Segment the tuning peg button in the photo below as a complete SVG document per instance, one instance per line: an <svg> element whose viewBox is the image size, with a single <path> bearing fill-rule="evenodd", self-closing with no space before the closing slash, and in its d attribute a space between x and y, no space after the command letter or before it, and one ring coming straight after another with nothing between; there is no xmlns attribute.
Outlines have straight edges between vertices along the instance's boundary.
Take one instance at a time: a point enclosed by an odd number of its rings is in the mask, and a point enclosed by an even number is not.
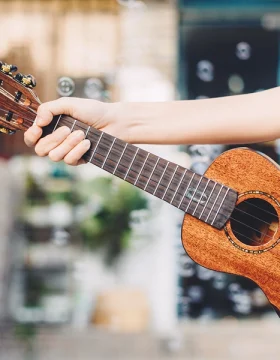
<svg viewBox="0 0 280 360"><path fill-rule="evenodd" d="M29 79L30 83L30 87L34 88L35 86L36 88L36 80L34 76L30 74L28 74L27 77Z"/></svg>
<svg viewBox="0 0 280 360"><path fill-rule="evenodd" d="M17 75L16 73L15 80L16 80L25 86L30 88L34 88L36 85L36 81L34 77L35 76L29 75L24 75L20 73L18 73Z"/></svg>
<svg viewBox="0 0 280 360"><path fill-rule="evenodd" d="M17 71L18 67L14 65L10 65L6 63L2 62L0 62L0 70L6 74L11 75L12 75L13 72Z"/></svg>
<svg viewBox="0 0 280 360"><path fill-rule="evenodd" d="M16 131L15 130L11 130L3 127L0 127L0 132L8 135L13 135Z"/></svg>

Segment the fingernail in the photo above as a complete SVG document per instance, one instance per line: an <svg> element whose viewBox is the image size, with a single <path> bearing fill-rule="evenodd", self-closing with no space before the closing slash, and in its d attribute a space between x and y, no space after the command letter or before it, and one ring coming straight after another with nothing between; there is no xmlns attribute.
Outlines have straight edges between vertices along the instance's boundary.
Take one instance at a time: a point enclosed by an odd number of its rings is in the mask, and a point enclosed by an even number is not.
<svg viewBox="0 0 280 360"><path fill-rule="evenodd" d="M38 116L35 118L34 125L43 126L43 119L40 117Z"/></svg>
<svg viewBox="0 0 280 360"><path fill-rule="evenodd" d="M60 128L62 130L60 130L62 134L63 135L67 135L71 133L70 127L69 129L67 126L64 126Z"/></svg>
<svg viewBox="0 0 280 360"><path fill-rule="evenodd" d="M83 139L85 136L84 132L81 130L77 130L79 131L75 131L75 137L79 139Z"/></svg>
<svg viewBox="0 0 280 360"><path fill-rule="evenodd" d="M34 136L39 136L41 133L41 129L39 127L35 125L36 126L32 126L30 129L30 130Z"/></svg>
<svg viewBox="0 0 280 360"><path fill-rule="evenodd" d="M89 150L88 149L90 148L91 144L91 143L89 139L85 139L87 140L84 140L84 145L85 149Z"/></svg>

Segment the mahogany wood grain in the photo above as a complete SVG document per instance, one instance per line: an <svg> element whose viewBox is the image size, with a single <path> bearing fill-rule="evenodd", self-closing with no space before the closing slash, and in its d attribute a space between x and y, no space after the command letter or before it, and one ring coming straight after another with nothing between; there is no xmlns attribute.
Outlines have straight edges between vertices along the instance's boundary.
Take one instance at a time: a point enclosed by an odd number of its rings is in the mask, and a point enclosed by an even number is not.
<svg viewBox="0 0 280 360"><path fill-rule="evenodd" d="M183 222L182 229L182 242L186 251L193 260L203 266L213 270L244 276L254 281L263 290L271 304L280 310L280 245L278 245L268 251L258 254L242 251L231 243L226 235L225 229L218 230L186 214ZM272 195L276 200L280 202L280 177L279 166L267 157L260 154L249 149L239 148L224 153L215 160L204 174L208 177L218 182L221 182L234 189L240 194L253 190L261 191ZM237 245L243 247L246 251L259 250L266 248L276 240L261 246L253 246L245 245L238 240L232 233L230 220L227 225L228 233ZM272 200L260 194L250 194L246 197L264 199L270 203L275 209L280 218L280 207ZM279 240L280 234L279 225L275 238ZM245 197L240 197L238 202L242 201Z"/></svg>

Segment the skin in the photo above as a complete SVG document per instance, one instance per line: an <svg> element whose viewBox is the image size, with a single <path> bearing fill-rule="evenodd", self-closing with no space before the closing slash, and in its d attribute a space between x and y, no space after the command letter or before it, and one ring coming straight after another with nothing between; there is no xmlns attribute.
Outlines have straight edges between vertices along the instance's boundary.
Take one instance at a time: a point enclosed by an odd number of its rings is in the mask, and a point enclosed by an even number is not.
<svg viewBox="0 0 280 360"><path fill-rule="evenodd" d="M30 147L35 147L35 152L40 156L48 156L54 162L63 160L66 164L75 166L85 163L81 158L90 146L89 140L85 140L83 131L75 131L71 133L67 127L61 127L52 134L40 139L42 132L42 128L50 123L54 115L65 114L130 143L177 144L228 144L232 143L237 144L269 141L280 137L280 119L279 115L280 95L280 87L251 94L209 99L180 101L157 103L104 103L93 100L74 98L63 98L42 104L38 110L35 125L25 132L24 137L26 145Z"/></svg>

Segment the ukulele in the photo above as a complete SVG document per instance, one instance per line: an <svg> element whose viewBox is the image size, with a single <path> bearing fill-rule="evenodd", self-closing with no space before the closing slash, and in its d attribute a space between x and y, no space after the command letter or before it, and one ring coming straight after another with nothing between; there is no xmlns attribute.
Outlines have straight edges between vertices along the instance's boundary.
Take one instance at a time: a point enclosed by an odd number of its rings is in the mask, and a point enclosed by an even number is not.
<svg viewBox="0 0 280 360"><path fill-rule="evenodd" d="M69 116L62 114L54 117L53 121L43 129L43 136L50 134L62 126L68 126L72 131L80 129L84 131L85 135L91 142L91 147L84 156L85 160L184 211L185 215L182 226L182 243L185 250L194 261L208 269L244 276L254 281L263 291L280 317L280 229L279 225L280 209L280 174L278 165L266 156L246 148L239 148L225 152L213 162L203 176L166 160L87 125ZM33 76L17 73L17 67L0 62L0 131L6 134L12 134L19 130L26 131L34 122L40 101L32 89L37 85Z"/></svg>

